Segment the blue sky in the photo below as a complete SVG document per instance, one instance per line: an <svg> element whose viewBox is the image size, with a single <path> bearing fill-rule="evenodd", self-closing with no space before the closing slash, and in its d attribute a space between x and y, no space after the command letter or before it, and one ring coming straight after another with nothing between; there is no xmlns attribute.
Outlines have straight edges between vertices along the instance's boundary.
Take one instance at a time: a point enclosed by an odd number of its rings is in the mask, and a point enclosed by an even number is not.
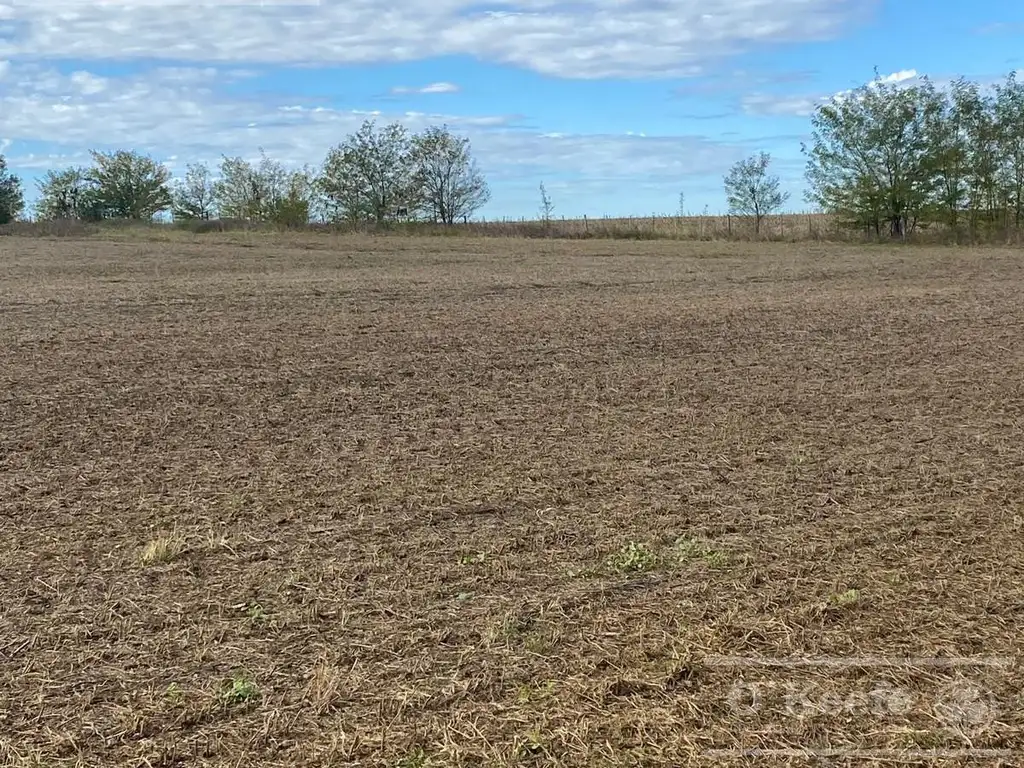
<svg viewBox="0 0 1024 768"><path fill-rule="evenodd" d="M88 149L141 149L179 172L193 159L216 164L222 154L256 157L260 147L289 166L319 165L326 151L368 119L405 122L412 131L441 122L469 138L494 194L483 215L489 218L536 216L542 180L555 204L555 216L675 214L681 192L690 213L725 211L721 177L735 160L761 150L771 152L795 210L804 210L801 147L814 103L872 79L875 67L884 76L909 82L924 74L939 82L961 75L988 83L1024 66L1024 4L1010 0L621 0L261 0L0 0L0 151L34 194L34 179L46 169L88 163Z"/></svg>

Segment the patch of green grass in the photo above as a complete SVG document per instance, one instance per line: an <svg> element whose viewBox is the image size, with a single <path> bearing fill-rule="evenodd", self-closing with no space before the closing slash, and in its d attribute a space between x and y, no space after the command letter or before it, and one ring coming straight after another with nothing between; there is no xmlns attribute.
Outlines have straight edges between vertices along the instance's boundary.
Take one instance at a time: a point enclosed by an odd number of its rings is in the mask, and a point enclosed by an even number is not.
<svg viewBox="0 0 1024 768"><path fill-rule="evenodd" d="M539 683L535 683L531 685L522 685L517 689L516 702L521 704L544 699L550 696L555 692L557 685L557 681L552 680L548 680Z"/></svg>
<svg viewBox="0 0 1024 768"><path fill-rule="evenodd" d="M831 595L829 599L829 605L839 608L845 608L850 607L858 603L860 599L860 592L856 589L850 589L840 593Z"/></svg>
<svg viewBox="0 0 1024 768"><path fill-rule="evenodd" d="M460 557L459 561L461 565L469 565L482 564L486 562L487 557L485 553L478 553L474 554L465 554Z"/></svg>
<svg viewBox="0 0 1024 768"><path fill-rule="evenodd" d="M677 561L681 563L697 561L702 561L712 567L722 567L728 563L728 557L722 552L714 548L704 541L685 537L681 537L674 543L674 550Z"/></svg>
<svg viewBox="0 0 1024 768"><path fill-rule="evenodd" d="M259 603L253 603L246 609L247 621L254 626L260 626L265 624L269 621L269 617L265 609Z"/></svg>
<svg viewBox="0 0 1024 768"><path fill-rule="evenodd" d="M608 558L607 563L608 567L617 572L624 573L632 573L649 571L657 565L657 556L646 544L635 542L630 542Z"/></svg>
<svg viewBox="0 0 1024 768"><path fill-rule="evenodd" d="M225 704L232 706L244 704L258 700L261 694L255 681L243 673L236 673L225 686L221 696Z"/></svg>
<svg viewBox="0 0 1024 768"><path fill-rule="evenodd" d="M178 704L183 700L184 693L180 686L176 683L171 683L165 690L164 695L168 702L174 705Z"/></svg>
<svg viewBox="0 0 1024 768"><path fill-rule="evenodd" d="M428 768L433 763L423 748L418 747L397 762L396 768Z"/></svg>
<svg viewBox="0 0 1024 768"><path fill-rule="evenodd" d="M540 632L530 632L523 637L522 646L527 652L539 656L550 656L554 648L554 641L547 635Z"/></svg>

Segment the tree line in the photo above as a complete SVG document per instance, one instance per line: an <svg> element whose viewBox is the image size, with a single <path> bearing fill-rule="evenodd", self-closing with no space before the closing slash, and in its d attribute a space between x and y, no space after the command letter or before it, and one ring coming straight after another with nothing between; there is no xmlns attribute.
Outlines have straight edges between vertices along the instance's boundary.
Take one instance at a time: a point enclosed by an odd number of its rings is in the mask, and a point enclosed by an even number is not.
<svg viewBox="0 0 1024 768"><path fill-rule="evenodd" d="M37 219L121 220L149 220L169 211L176 220L236 219L299 227L312 221L357 223L417 219L450 225L468 218L490 199L489 187L472 155L469 139L454 134L445 126L434 126L414 135L398 122L380 127L370 119L341 143L329 150L320 168L287 169L261 150L258 163L238 157L223 157L216 174L206 163L189 163L182 178L173 179L168 167L139 152L126 150L91 153L93 165L47 172L38 183L39 193L34 212ZM25 209L21 180L8 171L0 154L0 225L18 217Z"/></svg>
<svg viewBox="0 0 1024 768"><path fill-rule="evenodd" d="M876 80L819 105L811 117L811 139L800 147L806 159L807 201L846 226L879 236L904 237L933 224L978 239L1021 228L1024 223L1024 85L1013 74L989 89L961 77L942 89L926 78L914 85ZM357 132L329 151L320 168L289 171L265 155L255 165L239 158L223 158L216 178L205 164L189 165L183 178L172 182L167 168L136 152L93 153L94 166L49 172L41 182L36 214L39 218L146 219L167 210L180 219L233 218L299 225L315 220L356 224L410 218L452 224L468 218L491 198L489 189L471 154L468 139L453 135L446 127L434 127L412 136L397 122L379 129L369 120ZM782 209L789 197L769 170L770 156L763 152L735 164L723 179L730 212L752 216L759 231L763 218ZM24 207L20 183L0 159L0 224L19 215ZM554 206L542 185L541 218L549 219Z"/></svg>
<svg viewBox="0 0 1024 768"><path fill-rule="evenodd" d="M820 105L812 117L812 141L801 146L806 159L807 201L822 211L838 216L841 224L880 236L905 237L918 229L939 224L958 237L964 233L976 239L1020 229L1024 219L1024 85L1012 74L988 91L962 77L943 89L926 79L914 87L877 80ZM780 192L779 178L768 173L769 155L765 154L736 163L724 180L730 212L753 216L758 230L765 215L779 211L789 196Z"/></svg>

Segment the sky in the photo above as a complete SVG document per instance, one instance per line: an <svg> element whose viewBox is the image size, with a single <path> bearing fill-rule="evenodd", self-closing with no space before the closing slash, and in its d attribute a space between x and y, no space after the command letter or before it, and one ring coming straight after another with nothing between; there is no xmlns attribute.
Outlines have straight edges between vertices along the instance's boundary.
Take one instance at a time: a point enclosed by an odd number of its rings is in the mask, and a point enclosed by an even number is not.
<svg viewBox="0 0 1024 768"><path fill-rule="evenodd" d="M179 176L188 162L218 163L223 155L257 158L260 149L290 167L320 164L326 152L367 120L402 122L412 131L439 124L468 137L493 197L479 215L487 219L537 217L543 181L558 217L672 214L693 213L726 211L722 177L733 163L760 150L770 152L793 211L807 210L800 145L810 137L810 114L820 100L870 81L876 75L909 82L924 75L941 82L959 76L991 83L1024 66L1024 4L1014 0L595 0L8 0L0 0L0 151L34 198L37 178L48 169L89 163L88 150L135 149L164 162Z"/></svg>

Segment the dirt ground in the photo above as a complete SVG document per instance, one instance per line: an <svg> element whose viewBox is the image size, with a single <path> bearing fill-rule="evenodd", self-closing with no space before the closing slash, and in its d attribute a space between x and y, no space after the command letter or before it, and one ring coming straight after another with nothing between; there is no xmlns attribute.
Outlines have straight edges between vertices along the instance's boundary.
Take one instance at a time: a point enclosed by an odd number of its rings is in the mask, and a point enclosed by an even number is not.
<svg viewBox="0 0 1024 768"><path fill-rule="evenodd" d="M0 766L539 766L1024 765L1021 629L1024 624L1024 252L1005 250L673 243L294 238L202 239L166 243L0 239Z"/></svg>

